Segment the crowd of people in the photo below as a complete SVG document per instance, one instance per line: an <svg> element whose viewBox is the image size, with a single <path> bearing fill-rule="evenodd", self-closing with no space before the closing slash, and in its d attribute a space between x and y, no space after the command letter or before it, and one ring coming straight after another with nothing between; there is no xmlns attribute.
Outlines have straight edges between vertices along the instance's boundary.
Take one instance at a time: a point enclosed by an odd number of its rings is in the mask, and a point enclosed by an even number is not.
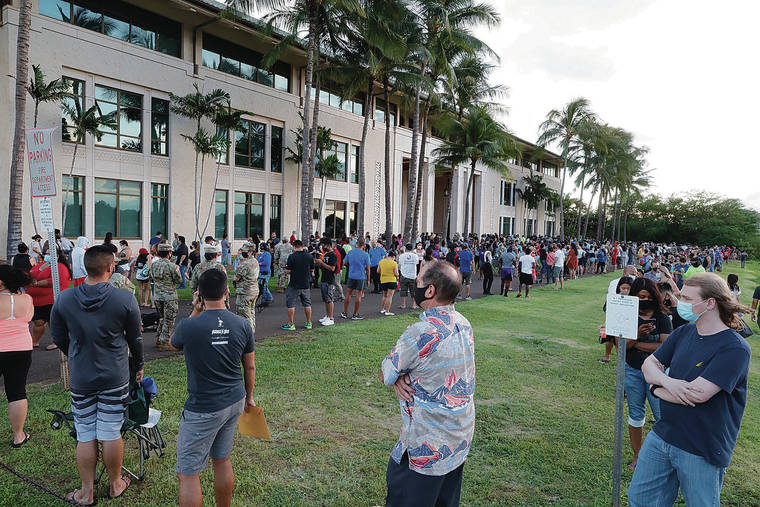
<svg viewBox="0 0 760 507"><path fill-rule="evenodd" d="M98 246L81 237L71 242L55 231L61 294L54 299L50 246L35 235L30 246L22 243L9 265L0 265L0 373L4 378L15 448L23 446L31 437L24 430L27 408L25 386L32 355L49 325L53 343L47 349L59 348L70 358L72 410L78 439L77 462L83 486L70 494L70 500L83 505L94 504L94 469L100 441L110 482L109 497L121 496L131 479L120 473L123 451L121 436L131 356L138 382L143 377L142 307L154 307L158 320L155 345L159 350L183 351L187 365L188 394L177 440L177 468L180 506L201 503L200 472L212 458L217 505L230 505L234 478L230 459L235 424L241 413L254 407L256 306L271 304L270 278L276 276L275 292L284 296L288 319L281 329L296 331L296 306L304 308L304 329L312 329L311 288L318 288L326 310L320 325L333 326L338 318L359 321L366 291L382 294L378 313L392 317L397 291L399 308L421 308L420 321L408 327L382 363L381 380L394 389L401 403L402 433L389 459L387 505L417 505L429 502L432 489L441 505L457 505L464 465L474 430L474 333L467 319L455 310L455 301L472 299L472 281L481 280L484 294L531 299L530 288L541 281L559 291L578 277L622 269L622 276L610 283L609 293L639 297L639 338L626 341L625 386L634 478L629 494L632 505L645 505L655 494L667 500L680 485L688 499L719 494L722 475L734 446L746 398L746 376L750 349L737 333L752 333L741 314L756 318L760 288L754 289L752 309L742 306L738 275L730 274L726 283L717 275L730 260L746 265L747 253L727 246L700 248L693 246L496 235L455 235L449 240L427 233L406 244L401 236L371 238L353 235L336 240L316 234L304 242L296 237L250 238L233 254L229 237L207 237L188 246L184 237L175 233L171 242L159 231L135 254L125 239L115 244L110 232ZM690 415L677 406L701 407L696 417L701 435L684 439L682 432ZM177 325L179 292L189 286L192 297L192 312ZM673 447L689 455L666 467L658 456ZM607 350L599 362L608 363L616 340L607 338L601 325L601 340ZM721 480L690 483L680 480L682 471ZM656 423L644 442L647 399ZM722 433L710 425L718 421L730 429ZM235 287L234 308L228 282ZM687 365L701 357L696 370ZM694 466L693 454L703 460Z"/></svg>

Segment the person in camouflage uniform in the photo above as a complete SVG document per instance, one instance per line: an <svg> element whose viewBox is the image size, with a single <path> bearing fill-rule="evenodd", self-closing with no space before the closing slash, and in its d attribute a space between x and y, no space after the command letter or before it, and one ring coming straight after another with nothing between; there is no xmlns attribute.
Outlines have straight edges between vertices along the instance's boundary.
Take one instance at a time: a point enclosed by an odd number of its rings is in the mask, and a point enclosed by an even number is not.
<svg viewBox="0 0 760 507"><path fill-rule="evenodd" d="M159 319L156 345L159 350L172 350L169 344L174 328L178 311L178 299L176 287L181 281L179 266L170 261L171 245L167 243L158 244L157 251L158 259L154 260L150 267L149 278L154 285L154 301Z"/></svg>
<svg viewBox="0 0 760 507"><path fill-rule="evenodd" d="M287 237L284 237L281 242L276 245L274 252L273 264L272 269L276 266L277 267L278 287L278 292L284 292L289 282L289 276L286 271L287 262L289 255L293 252L293 248Z"/></svg>
<svg viewBox="0 0 760 507"><path fill-rule="evenodd" d="M217 261L217 251L214 245L204 244L201 251L205 260L197 265L193 270L190 282L190 288L192 292L197 291L199 278L207 269L215 268L227 275L226 268L221 263Z"/></svg>
<svg viewBox="0 0 760 507"><path fill-rule="evenodd" d="M114 271L109 279L109 283L116 288L123 289L128 291L134 295L135 291L135 287L133 283L125 276L119 272L116 268L118 264L118 260L115 256L114 265Z"/></svg>
<svg viewBox="0 0 760 507"><path fill-rule="evenodd" d="M259 264L255 256L256 248L253 243L245 243L241 249L241 255L244 259L239 265L235 273L234 281L236 289L236 313L249 321L255 333L255 303L259 293L258 281L259 273Z"/></svg>

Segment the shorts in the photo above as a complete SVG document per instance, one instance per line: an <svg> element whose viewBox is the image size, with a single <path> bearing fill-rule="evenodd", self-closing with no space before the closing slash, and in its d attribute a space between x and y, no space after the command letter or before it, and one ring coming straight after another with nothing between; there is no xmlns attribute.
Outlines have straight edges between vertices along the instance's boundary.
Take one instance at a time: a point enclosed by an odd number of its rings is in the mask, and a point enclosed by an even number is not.
<svg viewBox="0 0 760 507"><path fill-rule="evenodd" d="M321 282L320 286L322 298L324 303L330 303L334 302L333 295L333 291L334 287L331 283Z"/></svg>
<svg viewBox="0 0 760 507"><path fill-rule="evenodd" d="M78 442L89 442L94 440L103 441L111 441L121 439L121 430L125 422L127 404L129 400L129 384L127 383L122 386L101 391L82 393L71 390L71 405Z"/></svg>
<svg viewBox="0 0 760 507"><path fill-rule="evenodd" d="M286 307L290 309L291 308L295 308L297 300L300 300L302 307L311 307L310 289L297 289L289 286L286 290Z"/></svg>
<svg viewBox="0 0 760 507"><path fill-rule="evenodd" d="M380 286L381 290L386 291L391 290L395 291L397 288L397 282L385 282L387 283L382 283Z"/></svg>
<svg viewBox="0 0 760 507"><path fill-rule="evenodd" d="M407 295L412 294L413 296L416 285L416 279L408 278L402 276L399 283L400 295L402 297L407 297Z"/></svg>
<svg viewBox="0 0 760 507"><path fill-rule="evenodd" d="M501 276L502 280L512 281L513 277L513 268L512 268L505 267L501 269Z"/></svg>
<svg viewBox="0 0 760 507"><path fill-rule="evenodd" d="M32 319L34 321L40 320L46 322L50 322L50 316L53 304L48 305L36 306L34 308L34 313Z"/></svg>
<svg viewBox="0 0 760 507"><path fill-rule="evenodd" d="M553 275L555 278L559 278L562 276L563 272L563 267L554 266L553 269Z"/></svg>
<svg viewBox="0 0 760 507"><path fill-rule="evenodd" d="M229 457L232 450L234 432L245 405L245 397L239 401L225 408L214 412L204 413L193 412L185 409L182 413L177 440L177 458L176 473L183 475L196 475L206 468L209 457L213 459L223 459Z"/></svg>
<svg viewBox="0 0 760 507"><path fill-rule="evenodd" d="M471 279L472 277L472 272L461 272L463 285L466 286L471 285L472 281Z"/></svg>
<svg viewBox="0 0 760 507"><path fill-rule="evenodd" d="M386 473L387 494L385 505L391 506L424 505L433 505L443 507L459 506L464 463L444 475L437 476L421 474L409 467L408 455L405 451L399 464L391 457L389 461Z"/></svg>
<svg viewBox="0 0 760 507"><path fill-rule="evenodd" d="M26 384L27 376L32 360L32 350L18 351L0 352L0 375L4 382L5 391L8 403L26 399Z"/></svg>
<svg viewBox="0 0 760 507"><path fill-rule="evenodd" d="M520 284L523 285L532 285L533 283L533 275L524 273L521 272L519 276Z"/></svg>
<svg viewBox="0 0 760 507"><path fill-rule="evenodd" d="M358 279L348 278L347 283L347 288L358 291L364 291L367 285L367 281Z"/></svg>

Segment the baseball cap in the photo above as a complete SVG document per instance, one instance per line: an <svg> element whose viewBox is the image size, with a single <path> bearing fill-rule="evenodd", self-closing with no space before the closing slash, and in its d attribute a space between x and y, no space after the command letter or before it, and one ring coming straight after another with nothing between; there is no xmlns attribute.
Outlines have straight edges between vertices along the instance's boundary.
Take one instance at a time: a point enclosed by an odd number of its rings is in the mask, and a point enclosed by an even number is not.
<svg viewBox="0 0 760 507"><path fill-rule="evenodd" d="M139 250L139 254L147 254L149 253L147 249L145 248L140 248Z"/></svg>

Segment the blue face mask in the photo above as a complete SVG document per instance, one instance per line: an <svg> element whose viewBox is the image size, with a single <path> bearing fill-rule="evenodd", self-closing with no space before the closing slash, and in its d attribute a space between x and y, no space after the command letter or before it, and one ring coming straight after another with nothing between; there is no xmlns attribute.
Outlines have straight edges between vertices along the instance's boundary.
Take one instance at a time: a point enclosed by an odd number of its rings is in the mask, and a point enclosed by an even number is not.
<svg viewBox="0 0 760 507"><path fill-rule="evenodd" d="M678 301L677 306L677 311L680 316L685 320L689 322L696 322L701 316L704 312L698 314L694 313L693 308L693 304L687 303L683 301ZM704 300L696 304L706 301Z"/></svg>
<svg viewBox="0 0 760 507"><path fill-rule="evenodd" d="M48 263L52 260L51 259L50 255L45 255L43 261Z"/></svg>

